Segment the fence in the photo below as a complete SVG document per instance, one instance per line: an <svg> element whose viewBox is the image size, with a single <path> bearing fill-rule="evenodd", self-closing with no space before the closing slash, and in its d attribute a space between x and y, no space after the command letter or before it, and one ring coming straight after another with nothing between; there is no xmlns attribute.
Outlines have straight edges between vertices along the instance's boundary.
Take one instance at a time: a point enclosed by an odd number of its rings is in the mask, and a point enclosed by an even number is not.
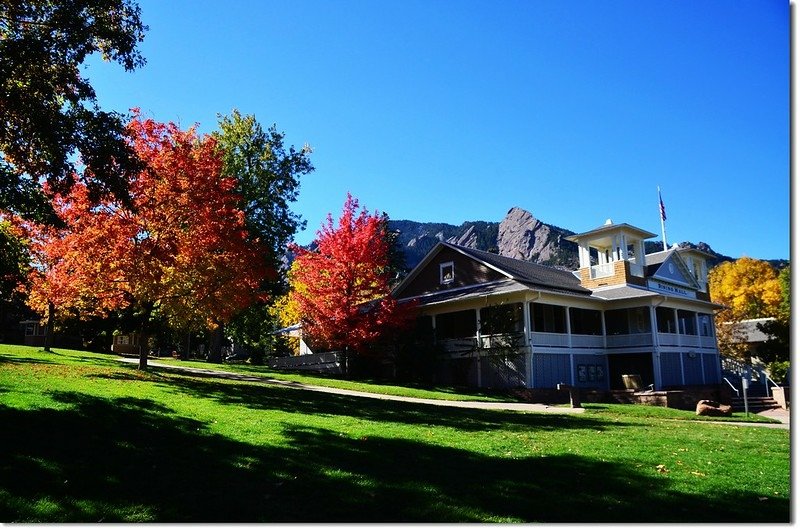
<svg viewBox="0 0 800 529"><path fill-rule="evenodd" d="M311 371L325 373L340 374L344 373L344 356L342 352L334 351L336 352L329 352L303 355L295 356L270 358L268 361L269 367L274 369L301 370Z"/></svg>

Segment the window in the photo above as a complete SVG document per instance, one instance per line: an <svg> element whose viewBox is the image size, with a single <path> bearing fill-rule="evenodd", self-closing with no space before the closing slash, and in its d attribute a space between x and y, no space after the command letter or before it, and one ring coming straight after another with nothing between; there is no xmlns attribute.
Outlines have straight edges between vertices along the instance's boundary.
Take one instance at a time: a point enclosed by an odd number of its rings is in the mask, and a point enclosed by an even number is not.
<svg viewBox="0 0 800 529"><path fill-rule="evenodd" d="M454 263L452 262L440 263L440 284L448 284L454 282Z"/></svg>
<svg viewBox="0 0 800 529"><path fill-rule="evenodd" d="M532 328L534 332L544 332L566 334L566 322L565 307L560 306L536 303L532 303L531 318Z"/></svg>
<svg viewBox="0 0 800 529"><path fill-rule="evenodd" d="M617 309L615 310L609 310L605 312L606 331L608 335L620 335L629 334L628 310L624 309Z"/></svg>
<svg viewBox="0 0 800 529"><path fill-rule="evenodd" d="M677 311L678 316L679 330L680 334L691 335L697 335L696 323L695 318L695 313L689 311L681 310Z"/></svg>
<svg viewBox="0 0 800 529"><path fill-rule="evenodd" d="M571 331L574 334L589 335L602 335L601 313L597 310L574 308L570 308L570 319Z"/></svg>
<svg viewBox="0 0 800 529"><path fill-rule="evenodd" d="M656 310L657 327L659 333L676 333L675 322L675 313L673 309L664 307L657 307Z"/></svg>
<svg viewBox="0 0 800 529"><path fill-rule="evenodd" d="M515 303L507 305L500 305L485 307L480 309L481 330L481 335L504 334L518 332L522 331L522 303Z"/></svg>
<svg viewBox="0 0 800 529"><path fill-rule="evenodd" d="M476 335L477 328L476 315L474 310L466 310L457 312L438 314L435 319L436 329L436 336L438 340L454 339L472 337Z"/></svg>
<svg viewBox="0 0 800 529"><path fill-rule="evenodd" d="M32 323L27 323L25 329L25 335L28 336L33 336L34 334L34 324Z"/></svg>
<svg viewBox="0 0 800 529"><path fill-rule="evenodd" d="M699 322L699 330L700 336L704 336L708 337L713 336L713 327L711 321L711 316L708 314L698 314Z"/></svg>

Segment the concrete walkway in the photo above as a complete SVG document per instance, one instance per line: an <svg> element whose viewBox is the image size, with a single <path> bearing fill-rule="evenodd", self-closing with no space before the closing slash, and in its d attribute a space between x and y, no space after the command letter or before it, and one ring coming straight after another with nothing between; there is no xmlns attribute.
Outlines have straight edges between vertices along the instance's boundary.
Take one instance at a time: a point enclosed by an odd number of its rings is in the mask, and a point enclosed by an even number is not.
<svg viewBox="0 0 800 529"><path fill-rule="evenodd" d="M583 413L586 409L531 403L471 401L454 401L397 396L305 384L297 382L280 380L261 376L249 375L205 368L164 364L158 361L148 360L148 365L169 370L208 377L212 377L276 385L317 392L394 401L398 401L449 407L476 409L491 409L517 411L570 414ZM765 411L758 414L782 421L779 423L735 422L725 421L713 422L716 424L742 426L750 426L785 429L790 429L790 412L779 408ZM138 358L119 357L120 361L134 364L138 364Z"/></svg>
<svg viewBox="0 0 800 529"><path fill-rule="evenodd" d="M566 406L552 406L544 404L509 402L461 401L455 401L398 396L311 385L290 381L286 381L264 377L196 367L168 365L157 361L148 360L148 366L196 375L276 385L317 392L367 398L451 407L477 409L491 409L530 412L536 412L570 414L583 413L585 408L573 408ZM126 363L138 364L138 358L130 358L120 357L119 360Z"/></svg>

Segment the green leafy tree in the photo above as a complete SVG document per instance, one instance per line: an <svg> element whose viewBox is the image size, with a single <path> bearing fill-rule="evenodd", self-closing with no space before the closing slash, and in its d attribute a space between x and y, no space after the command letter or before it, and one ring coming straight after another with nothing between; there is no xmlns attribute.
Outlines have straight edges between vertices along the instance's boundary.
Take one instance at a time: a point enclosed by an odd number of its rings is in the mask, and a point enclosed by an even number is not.
<svg viewBox="0 0 800 529"><path fill-rule="evenodd" d="M265 250L263 256L265 269L280 270L287 246L297 231L305 226L305 222L291 210L291 204L297 200L301 176L311 173L314 169L310 160L311 148L306 146L299 150L284 145L285 134L278 131L275 124L265 131L253 115L243 115L235 108L229 116L219 116L219 132L214 133L223 162L223 174L236 182L235 192L241 197L240 208L243 212L249 239L260 244ZM254 304L244 311L228 325L227 331L236 341L252 347L251 361L258 363L261 358L260 352L274 344L274 337L270 334L278 325L268 302ZM265 279L262 289L274 297L285 292L285 283L277 274Z"/></svg>
<svg viewBox="0 0 800 529"><path fill-rule="evenodd" d="M775 319L758 325L759 329L769 336L766 342L760 345L757 351L760 359L771 364L777 362L788 362L790 358L790 321L791 317L790 304L791 288L790 269L787 265L778 275L778 281L780 286L781 300L776 310Z"/></svg>
<svg viewBox="0 0 800 529"><path fill-rule="evenodd" d="M26 217L55 222L55 215L38 182L44 178L54 193L66 193L78 179L85 184L94 199L110 193L128 203L127 180L141 168L136 156L125 138L125 115L100 110L93 87L79 68L90 54L99 53L105 60L117 62L130 72L145 63L137 48L148 28L140 22L140 8L130 0L15 0L0 2L0 123L0 209L10 210Z"/></svg>

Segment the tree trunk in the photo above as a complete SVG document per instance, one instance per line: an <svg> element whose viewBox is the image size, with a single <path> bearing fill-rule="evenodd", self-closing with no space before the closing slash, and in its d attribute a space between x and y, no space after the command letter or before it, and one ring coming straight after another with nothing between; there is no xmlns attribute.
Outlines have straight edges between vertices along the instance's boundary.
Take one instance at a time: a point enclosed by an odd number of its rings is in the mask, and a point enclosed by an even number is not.
<svg viewBox="0 0 800 529"><path fill-rule="evenodd" d="M45 352L51 352L51 347L53 343L54 323L54 314L55 308L52 302L48 301L47 320L45 328L44 344L43 347Z"/></svg>
<svg viewBox="0 0 800 529"><path fill-rule="evenodd" d="M148 360L147 347L142 347L140 343L139 350L139 359L138 370L146 370L148 366Z"/></svg>
<svg viewBox="0 0 800 529"><path fill-rule="evenodd" d="M224 328L223 324L220 324L213 330L208 359L208 363L216 363L218 364L222 362L222 358L221 351L224 332Z"/></svg>
<svg viewBox="0 0 800 529"><path fill-rule="evenodd" d="M148 366L148 349L146 346L142 347L142 342L145 341L146 342L148 327L149 315L152 310L152 307L148 312L148 317L146 317L141 325L141 333L138 340L139 344L139 359L138 370L146 370Z"/></svg>

